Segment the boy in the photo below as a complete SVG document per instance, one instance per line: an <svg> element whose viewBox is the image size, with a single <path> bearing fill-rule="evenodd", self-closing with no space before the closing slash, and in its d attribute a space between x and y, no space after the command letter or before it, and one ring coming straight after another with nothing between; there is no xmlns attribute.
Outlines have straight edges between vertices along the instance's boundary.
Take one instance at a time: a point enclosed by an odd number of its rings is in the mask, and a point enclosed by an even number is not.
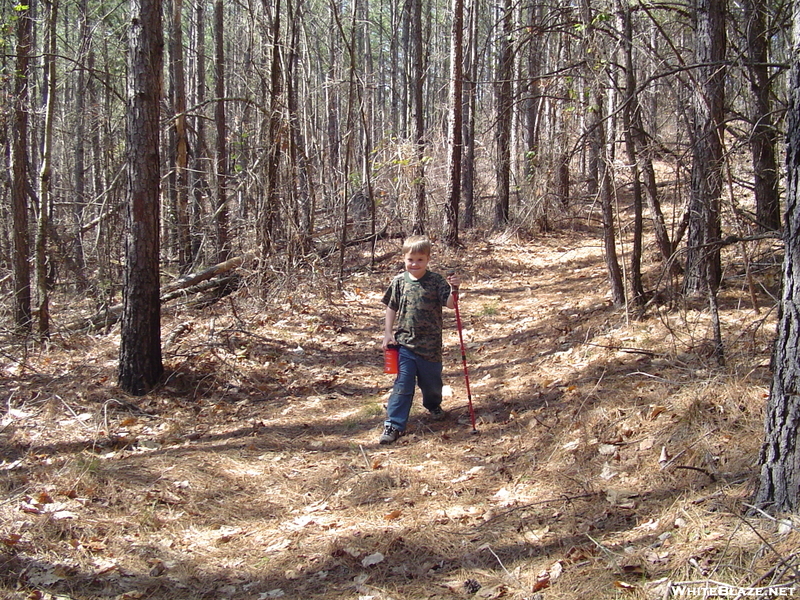
<svg viewBox="0 0 800 600"><path fill-rule="evenodd" d="M389 444L397 440L405 430L410 412L416 384L420 386L423 398L423 405L435 420L442 420L446 415L442 408L442 307L454 308L453 293L458 293L460 278L453 273L446 279L439 274L428 271L431 249L431 243L427 237L415 236L407 239L403 246L405 272L395 277L382 299L386 307L383 349L390 345L399 345L399 370L387 406L387 417L384 424L384 430L378 441L382 444Z"/></svg>

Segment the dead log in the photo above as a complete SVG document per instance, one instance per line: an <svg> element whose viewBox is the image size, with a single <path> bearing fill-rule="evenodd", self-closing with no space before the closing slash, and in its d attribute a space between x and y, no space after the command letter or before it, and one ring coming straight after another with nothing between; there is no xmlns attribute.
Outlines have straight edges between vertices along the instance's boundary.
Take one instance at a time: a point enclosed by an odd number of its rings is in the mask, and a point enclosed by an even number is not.
<svg viewBox="0 0 800 600"><path fill-rule="evenodd" d="M224 278L219 281L207 282L207 280L237 268L253 256L249 253L242 256L236 257L215 265L198 273L186 275L177 280L162 287L160 297L162 304L180 296L203 291L230 284L233 278ZM91 316L76 319L64 326L67 331L79 331L87 329L98 329L112 326L121 318L123 307L121 303L103 309Z"/></svg>
<svg viewBox="0 0 800 600"><path fill-rule="evenodd" d="M401 232L388 233L389 222L378 232L362 237L346 240L345 247L352 247L381 240L390 239L400 239L405 237L405 234ZM316 251L319 256L329 256L340 249L340 243L318 247Z"/></svg>
<svg viewBox="0 0 800 600"><path fill-rule="evenodd" d="M242 256L232 258L224 262L215 265L199 273L191 274L186 275L173 282L162 287L161 294L163 295L192 286L233 269L237 268L246 261L252 259L252 254L249 253Z"/></svg>

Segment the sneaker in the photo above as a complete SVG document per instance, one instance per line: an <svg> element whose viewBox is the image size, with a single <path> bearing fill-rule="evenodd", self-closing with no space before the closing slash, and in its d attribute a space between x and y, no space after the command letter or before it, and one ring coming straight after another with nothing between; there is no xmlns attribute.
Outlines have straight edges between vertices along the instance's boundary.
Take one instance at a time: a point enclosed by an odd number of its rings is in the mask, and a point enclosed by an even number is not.
<svg viewBox="0 0 800 600"><path fill-rule="evenodd" d="M385 425L383 432L379 439L379 444L389 444L394 442L401 436L401 431L389 425Z"/></svg>
<svg viewBox="0 0 800 600"><path fill-rule="evenodd" d="M446 418L447 414L440 406L430 410L431 419L435 421L440 421Z"/></svg>

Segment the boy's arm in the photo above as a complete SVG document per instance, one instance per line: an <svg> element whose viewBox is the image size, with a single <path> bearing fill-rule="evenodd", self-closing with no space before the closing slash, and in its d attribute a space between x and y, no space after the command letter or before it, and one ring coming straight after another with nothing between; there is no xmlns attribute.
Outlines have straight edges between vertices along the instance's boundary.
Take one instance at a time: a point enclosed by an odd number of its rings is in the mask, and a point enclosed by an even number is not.
<svg viewBox="0 0 800 600"><path fill-rule="evenodd" d="M385 316L385 326L383 343L382 345L385 350L389 344L396 344L396 340L394 338L393 328L397 312L398 311L394 310L387 306Z"/></svg>

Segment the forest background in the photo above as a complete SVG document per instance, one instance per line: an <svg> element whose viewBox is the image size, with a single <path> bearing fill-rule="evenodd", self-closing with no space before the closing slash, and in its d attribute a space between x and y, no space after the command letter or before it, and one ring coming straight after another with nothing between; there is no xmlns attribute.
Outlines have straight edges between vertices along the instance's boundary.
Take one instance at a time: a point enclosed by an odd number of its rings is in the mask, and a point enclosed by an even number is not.
<svg viewBox="0 0 800 600"><path fill-rule="evenodd" d="M8 396L3 430L6 507L34 516L11 520L3 536L7 587L28 593L113 594L123 597L167 597L214 582L214 594L266 597L291 588L322 597L351 584L361 594L410 594L396 580L424 582L445 563L424 559L419 573L388 566L383 588L369 588L347 561L371 568L404 543L396 534L376 553L338 541L320 552L342 568L334 584L323 582L333 569L277 563L284 572L244 583L195 572L148 549L123 567L116 559L129 537L112 528L114 509L82 529L72 524L78 508L54 518L54 494L81 506L110 506L139 497L120 474L85 456L103 448L109 461L202 439L210 432L167 431L153 443L139 419L164 419L169 405L211 418L244 387L255 393L292 381L285 356L303 357L303 338L277 339L274 327L297 333L285 313L316 311L320 328L371 330L346 303L375 294L364 275L393 273L398 238L424 232L438 241L445 265L465 271L468 282L499 285L475 321L497 317L498 305L518 292L512 280L541 274L541 264L599 244L570 269L604 266L590 289L563 287L605 306L599 313L560 308L585 328L555 323L554 349L583 331L583 343L660 360L656 376L667 387L684 377L687 364L707 385L700 398L721 414L733 409L751 428L770 377L763 363L770 347L760 337L777 315L781 256L782 138L790 133L791 2L598 3L379 2L117 2L59 1L0 6L5 184L2 188L3 384ZM478 593L476 569L495 582L491 594L528 596L555 583L566 566L609 563L610 589L666 594L660 586L638 587L628 579L680 571L721 551L715 543L702 556L642 552L639 562L614 559L631 541L602 541L590 533L611 514L594 504L600 516L579 522L556 511L592 543L557 542L561 557L544 565L494 551L487 540L468 551L449 541L433 555L457 555L442 594ZM515 373L515 386L536 391L483 414L483 424L510 423L526 412L531 427L548 421L556 399L582 398L575 418L586 430L561 450L589 447L619 462L634 433L627 418L611 436L604 409L626 417L631 407L606 405L601 414L584 414L608 385L643 398L604 370L587 389L566 378L544 376L545 363ZM711 480L733 516L711 537L732 543L744 499L760 484L761 500L793 510L798 493L767 468L759 482L741 475L765 457L746 443L720 476L719 449L735 435L700 419L697 434L677 455L696 458L678 466ZM358 486L329 492L350 507L361 508L383 493L411 508L432 493L427 484L409 491L409 465L369 459L360 443ZM792 520L756 529L782 567L757 570L765 550L737 544L738 582L783 584L796 559L780 549L791 546ZM228 320L271 343L285 374L237 376L205 354L208 343L249 361L253 347L214 328L218 318ZM492 475L520 481L538 447L502 446L504 453L487 455ZM585 493L617 508L638 509L635 490L598 488L580 475L578 487L559 496L568 503ZM88 357L103 364L84 391L65 402L53 384ZM210 485L186 478L177 497L149 483L144 498L170 510L187 502L185 489ZM687 526L670 503L648 526L654 538ZM665 411L682 424L680 401L661 403L657 385L642 419L653 422ZM463 525L496 521L477 501L455 519ZM70 443L52 425L65 409L81 431ZM285 394L267 393L274 408L298 394L314 407L324 402L288 386ZM131 283L131 264L155 264L155 279ZM173 517L154 510L145 535L164 530ZM454 435L440 431L408 458L422 465L425 449ZM152 581L126 587L120 581L144 565ZM669 428L644 438L648 445L685 438ZM360 416L374 419L379 389L372 389ZM521 324L537 309L521 299L513 304ZM234 527L211 543L224 544L253 529ZM256 433L268 422L263 406L249 415ZM654 321L646 343L627 329ZM457 457L435 469L450 474L465 470ZM551 532L540 527L520 543L536 545ZM571 579L566 597L599 576ZM170 333L162 340L160 304L181 307L162 316ZM118 353L118 374L109 374L109 346ZM510 512L535 505L503 497ZM51 470L58 447L75 451ZM507 322L509 336L537 331ZM305 381L313 389L334 386L335 379ZM164 371L161 352L181 342L185 347L170 354ZM595 340L591 330L618 333L620 338ZM127 348L127 339L149 339L150 347ZM665 444L657 464L675 466ZM458 478L459 483L480 478L481 466ZM200 329L226 341L197 341ZM108 572L95 563L102 554L112 557ZM466 443L467 456L491 442ZM323 519L313 523L328 531L341 527ZM688 495L707 482L677 486ZM475 353L486 351L487 339L472 342ZM546 257L524 258L537 244ZM174 586L176 563L188 569ZM643 344L627 348L624 331ZM368 344L368 332L346 343ZM598 467L575 458L562 464ZM130 293L151 287L145 300ZM715 571L700 565L704 582ZM136 205L139 190L151 201ZM294 479L295 464L280 476Z"/></svg>

